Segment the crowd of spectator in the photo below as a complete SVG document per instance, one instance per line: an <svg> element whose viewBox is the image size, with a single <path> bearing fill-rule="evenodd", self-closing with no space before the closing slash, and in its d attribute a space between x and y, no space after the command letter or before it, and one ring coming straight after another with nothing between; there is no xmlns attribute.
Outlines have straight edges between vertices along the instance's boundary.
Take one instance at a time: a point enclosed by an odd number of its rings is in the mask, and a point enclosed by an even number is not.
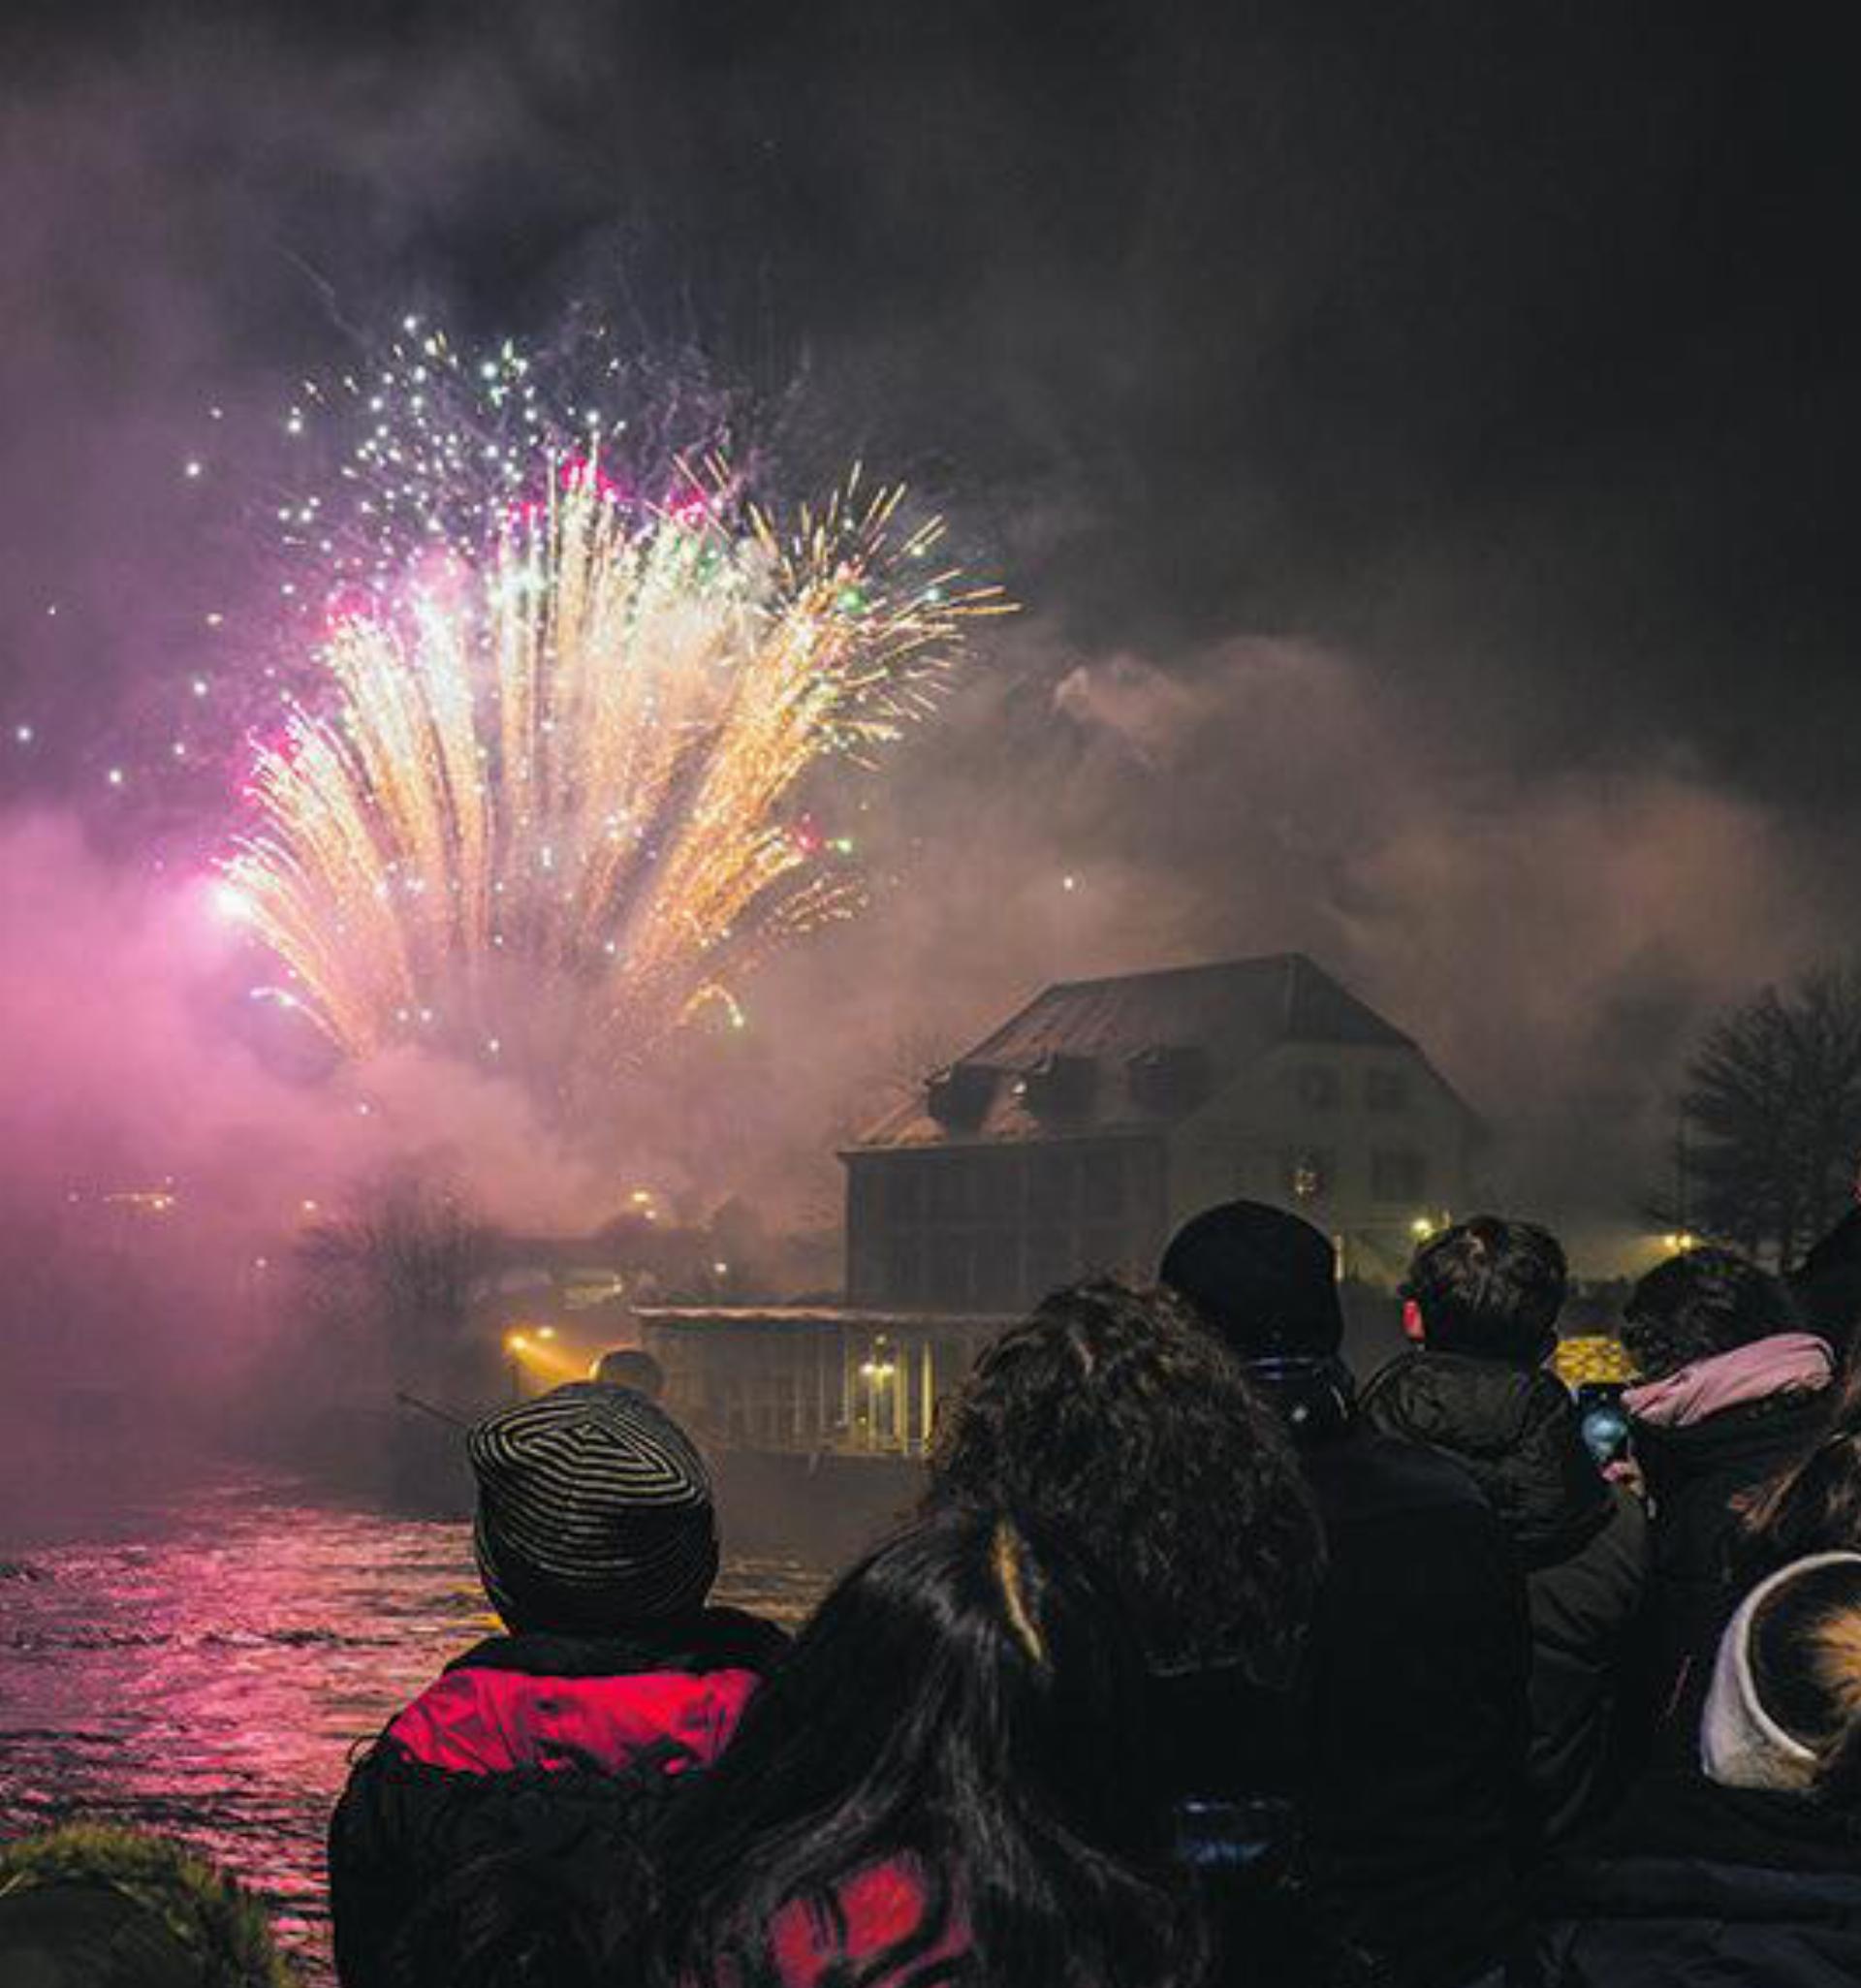
<svg viewBox="0 0 1861 1988"><path fill-rule="evenodd" d="M1636 1376L1599 1420L1554 1370L1569 1278L1558 1240L1536 1224L1483 1215L1427 1240L1402 1287L1410 1349L1362 1384L1348 1369L1332 1245L1292 1214L1233 1202L1192 1219L1168 1246L1154 1287L1098 1278L1057 1292L991 1346L939 1416L922 1507L839 1578L796 1637L710 1601L719 1533L705 1462L637 1371L613 1371L496 1413L471 1432L478 1566L504 1631L462 1655L359 1755L330 1828L331 1907L342 1988L1821 1988L1861 1980L1861 1379L1844 1376L1861 1292L1836 1246L1792 1282L1720 1247L1688 1248L1640 1280L1619 1323ZM226 1881L145 1841L77 1830L0 1850L0 1981L24 1988L245 1988L287 1978L246 1902Z"/></svg>

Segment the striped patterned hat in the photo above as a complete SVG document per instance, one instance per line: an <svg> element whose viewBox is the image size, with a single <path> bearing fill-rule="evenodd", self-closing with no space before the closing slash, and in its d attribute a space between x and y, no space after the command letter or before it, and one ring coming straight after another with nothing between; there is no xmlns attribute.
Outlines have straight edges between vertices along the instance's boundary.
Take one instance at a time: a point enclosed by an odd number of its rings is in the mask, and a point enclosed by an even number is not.
<svg viewBox="0 0 1861 1988"><path fill-rule="evenodd" d="M701 1457L681 1430L652 1403L629 1388L579 1381L489 1417L471 1430L466 1447L479 1484L475 1548L486 1594L513 1630L602 1634L690 1612L703 1604L718 1569L718 1544L710 1480Z"/></svg>

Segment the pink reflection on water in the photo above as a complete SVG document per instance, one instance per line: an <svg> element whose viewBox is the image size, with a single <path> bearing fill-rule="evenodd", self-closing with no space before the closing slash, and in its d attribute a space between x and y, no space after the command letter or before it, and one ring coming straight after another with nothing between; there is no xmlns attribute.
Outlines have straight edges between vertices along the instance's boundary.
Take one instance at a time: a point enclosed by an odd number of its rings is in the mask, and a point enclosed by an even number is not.
<svg viewBox="0 0 1861 1988"><path fill-rule="evenodd" d="M10 1530L10 1507L0 1499L0 1834L15 1835L79 1814L141 1824L180 1837L240 1876L271 1906L284 1940L328 1980L323 1833L352 1750L469 1642L493 1628L472 1569L468 1528L326 1503L272 1478L219 1478L71 1530L59 1543L34 1543ZM764 1562L730 1568L720 1594L792 1622L805 1609L819 1583L798 1564Z"/></svg>

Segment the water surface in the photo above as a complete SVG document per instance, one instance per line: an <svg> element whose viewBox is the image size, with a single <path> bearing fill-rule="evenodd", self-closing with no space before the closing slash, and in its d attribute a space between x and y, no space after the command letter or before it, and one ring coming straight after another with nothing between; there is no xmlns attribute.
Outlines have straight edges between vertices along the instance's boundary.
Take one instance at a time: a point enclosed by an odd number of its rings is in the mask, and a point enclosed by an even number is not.
<svg viewBox="0 0 1861 1988"><path fill-rule="evenodd" d="M239 1876L271 1906L283 1940L305 1959L312 1980L329 1978L323 1833L352 1748L372 1736L399 1705L492 1624L473 1574L468 1527L342 1506L281 1477L215 1472L186 1485L68 1520L26 1523L0 1504L0 1836L9 1837L77 1815L137 1823L180 1837ZM728 1561L717 1597L794 1623L819 1592L822 1577L798 1561Z"/></svg>

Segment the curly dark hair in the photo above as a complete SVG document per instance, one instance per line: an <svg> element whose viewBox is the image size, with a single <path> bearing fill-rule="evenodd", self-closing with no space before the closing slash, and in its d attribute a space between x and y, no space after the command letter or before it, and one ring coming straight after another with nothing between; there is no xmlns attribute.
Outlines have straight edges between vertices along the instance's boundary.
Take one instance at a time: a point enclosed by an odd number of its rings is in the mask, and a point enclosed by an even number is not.
<svg viewBox="0 0 1861 1988"><path fill-rule="evenodd" d="M1689 1364L1781 1333L1801 1329L1799 1315L1783 1280L1731 1251L1720 1247L1701 1247L1668 1259L1637 1281L1625 1306L1621 1338L1645 1380L1661 1379Z"/></svg>
<svg viewBox="0 0 1861 1988"><path fill-rule="evenodd" d="M995 1506L1083 1539L1118 1582L1153 1664L1164 1670L1233 1661L1264 1686L1284 1681L1300 1646L1323 1562L1322 1530L1288 1434L1225 1348L1172 1293L1095 1278L1057 1292L985 1350L966 1385L939 1419L933 1445L930 1503Z"/></svg>
<svg viewBox="0 0 1861 1988"><path fill-rule="evenodd" d="M1567 1292L1567 1265L1562 1247L1548 1230L1530 1223L1483 1215L1454 1225L1423 1245L1414 1255L1401 1293L1418 1307L1430 1349L1536 1365L1556 1347L1556 1323Z"/></svg>

